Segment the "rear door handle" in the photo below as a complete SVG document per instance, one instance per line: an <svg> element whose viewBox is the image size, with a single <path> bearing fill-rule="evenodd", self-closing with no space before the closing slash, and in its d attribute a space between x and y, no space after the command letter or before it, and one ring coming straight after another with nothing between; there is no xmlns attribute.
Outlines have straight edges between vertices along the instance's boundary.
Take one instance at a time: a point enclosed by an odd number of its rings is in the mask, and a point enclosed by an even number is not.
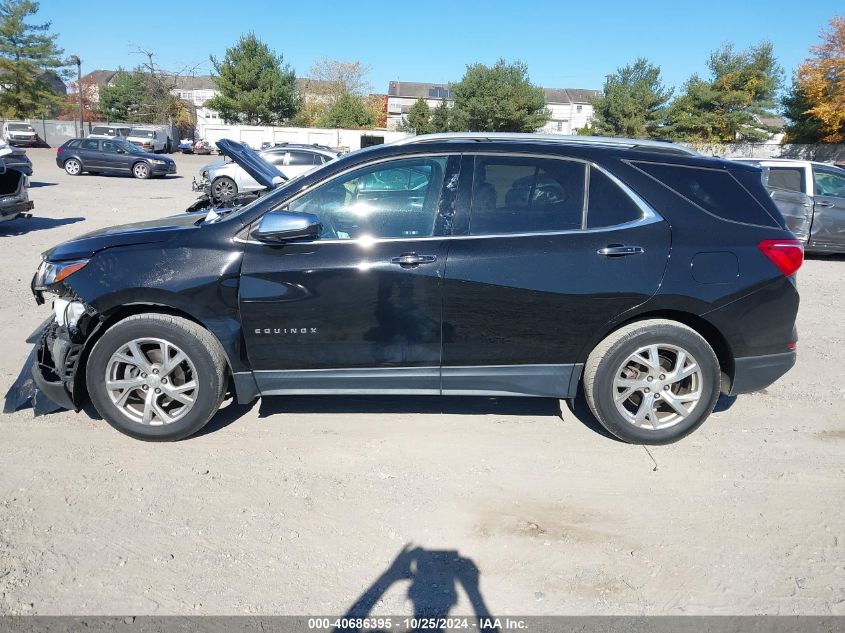
<svg viewBox="0 0 845 633"><path fill-rule="evenodd" d="M816 205L817 206L825 208L830 208L834 206L834 203L825 201L819 201L815 203Z"/></svg>
<svg viewBox="0 0 845 633"><path fill-rule="evenodd" d="M600 249L596 253L608 257L621 257L631 255L642 254L646 251L642 247L630 245L610 245Z"/></svg>
<svg viewBox="0 0 845 633"><path fill-rule="evenodd" d="M403 267L415 267L421 264L433 263L438 258L434 255L421 255L413 252L409 252L393 258L391 259L391 263L399 265Z"/></svg>

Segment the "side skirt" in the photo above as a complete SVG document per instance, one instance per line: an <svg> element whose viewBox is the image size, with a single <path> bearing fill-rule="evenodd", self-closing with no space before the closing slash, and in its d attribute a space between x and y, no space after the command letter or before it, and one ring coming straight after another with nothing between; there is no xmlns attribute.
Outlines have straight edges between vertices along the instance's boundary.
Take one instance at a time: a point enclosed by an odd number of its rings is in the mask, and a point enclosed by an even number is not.
<svg viewBox="0 0 845 633"><path fill-rule="evenodd" d="M526 396L570 398L576 395L583 364L548 364L457 367L408 367L257 371L235 374L235 384L238 391L238 400L242 402L250 400L255 396L292 395L350 395L355 394L513 396ZM253 376L258 393L251 393L250 384Z"/></svg>

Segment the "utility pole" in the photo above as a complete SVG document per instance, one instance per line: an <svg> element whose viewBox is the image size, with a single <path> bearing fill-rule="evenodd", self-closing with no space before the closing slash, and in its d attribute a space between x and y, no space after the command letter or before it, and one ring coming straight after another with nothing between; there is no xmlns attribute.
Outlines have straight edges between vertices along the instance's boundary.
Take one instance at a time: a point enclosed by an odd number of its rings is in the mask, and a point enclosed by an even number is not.
<svg viewBox="0 0 845 633"><path fill-rule="evenodd" d="M81 72L81 61L79 57L73 54L68 61L77 65L77 76L78 74L77 88L79 104L79 110L80 130L79 137L84 137L84 120L83 97L83 90L81 81L82 77Z"/></svg>

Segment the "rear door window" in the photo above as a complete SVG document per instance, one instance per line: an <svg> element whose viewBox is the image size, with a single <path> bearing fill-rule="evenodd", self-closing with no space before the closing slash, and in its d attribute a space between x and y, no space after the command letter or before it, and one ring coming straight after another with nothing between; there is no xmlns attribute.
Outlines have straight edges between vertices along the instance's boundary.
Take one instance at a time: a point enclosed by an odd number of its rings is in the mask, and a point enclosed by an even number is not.
<svg viewBox="0 0 845 633"><path fill-rule="evenodd" d="M778 224L761 203L726 169L634 161L631 165L643 172L695 206L710 214L726 220L748 224L767 226L778 226Z"/></svg>
<svg viewBox="0 0 845 633"><path fill-rule="evenodd" d="M584 208L585 164L577 161L528 157L478 156L475 160L470 223L470 235L506 234L532 232L549 232L581 229Z"/></svg>
<svg viewBox="0 0 845 633"><path fill-rule="evenodd" d="M806 192L805 173L805 169L798 167L769 167L764 169L764 173L768 172L767 186L779 189L802 192Z"/></svg>
<svg viewBox="0 0 845 633"><path fill-rule="evenodd" d="M314 164L314 155L310 152L291 151L288 166L309 166Z"/></svg>
<svg viewBox="0 0 845 633"><path fill-rule="evenodd" d="M99 150L99 144L97 140L91 140L85 140L81 142L81 149L90 150Z"/></svg>

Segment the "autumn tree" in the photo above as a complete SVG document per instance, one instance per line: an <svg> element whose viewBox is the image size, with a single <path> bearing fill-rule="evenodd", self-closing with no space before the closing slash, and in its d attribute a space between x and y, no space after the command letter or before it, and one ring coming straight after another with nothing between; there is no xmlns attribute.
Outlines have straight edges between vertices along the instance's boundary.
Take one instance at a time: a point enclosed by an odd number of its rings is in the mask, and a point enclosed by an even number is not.
<svg viewBox="0 0 845 633"><path fill-rule="evenodd" d="M821 33L821 43L810 48L811 56L799 68L797 74L797 91L793 91L793 99L804 100L807 109L792 121L805 127L815 121L819 122L821 141L836 143L845 141L845 17L835 17L830 20L829 29L823 29Z"/></svg>
<svg viewBox="0 0 845 633"><path fill-rule="evenodd" d="M660 77L660 67L650 64L645 58L639 58L633 64L618 68L615 73L606 77L601 96L593 100L594 112L590 133L605 136L619 136L633 138L647 138L659 135L657 131L663 117L666 105L672 96L673 90L664 86Z"/></svg>
<svg viewBox="0 0 845 633"><path fill-rule="evenodd" d="M294 70L278 55L252 33L241 37L236 45L227 49L224 59L210 58L216 73L215 78L220 94L205 103L206 107L218 111L225 121L253 125L277 125L287 121L298 111L300 99L296 89Z"/></svg>
<svg viewBox="0 0 845 633"><path fill-rule="evenodd" d="M739 52L729 43L711 54L707 65L710 72L709 78L694 74L686 83L681 93L668 108L665 124L660 130L660 135L682 141L726 143L741 141L754 142L766 139L776 130L762 123L761 119L773 116L776 94L782 82L782 71L774 56L771 43L764 42Z"/></svg>
<svg viewBox="0 0 845 633"><path fill-rule="evenodd" d="M88 78L83 77L81 83L77 81L71 82L69 92L65 97L56 119L70 121L78 120L79 116L79 94L81 89L85 121L95 121L99 119L98 94L98 88L95 82Z"/></svg>
<svg viewBox="0 0 845 633"><path fill-rule="evenodd" d="M461 81L450 87L454 100L453 115L454 127L467 131L514 132L535 132L549 120L550 114L545 104L545 97L543 89L531 83L526 65L518 61L511 64L501 58L491 67L478 63L468 66L465 74Z"/></svg>
<svg viewBox="0 0 845 633"><path fill-rule="evenodd" d="M369 94L373 88L367 78L371 68L359 61L336 60L323 57L314 62L310 70L310 77L301 81L302 100L299 110L293 120L293 124L304 126L331 127L372 128L384 123L385 116L383 99Z"/></svg>
<svg viewBox="0 0 845 633"><path fill-rule="evenodd" d="M0 88L0 116L7 118L25 118L46 116L61 106L64 96L55 91L49 84L50 75L66 76L67 61L62 58L64 51L55 44L58 35L50 32L51 22L32 24L26 20L38 12L39 3L32 0L3 0L0 4L0 76L2 80Z"/></svg>

